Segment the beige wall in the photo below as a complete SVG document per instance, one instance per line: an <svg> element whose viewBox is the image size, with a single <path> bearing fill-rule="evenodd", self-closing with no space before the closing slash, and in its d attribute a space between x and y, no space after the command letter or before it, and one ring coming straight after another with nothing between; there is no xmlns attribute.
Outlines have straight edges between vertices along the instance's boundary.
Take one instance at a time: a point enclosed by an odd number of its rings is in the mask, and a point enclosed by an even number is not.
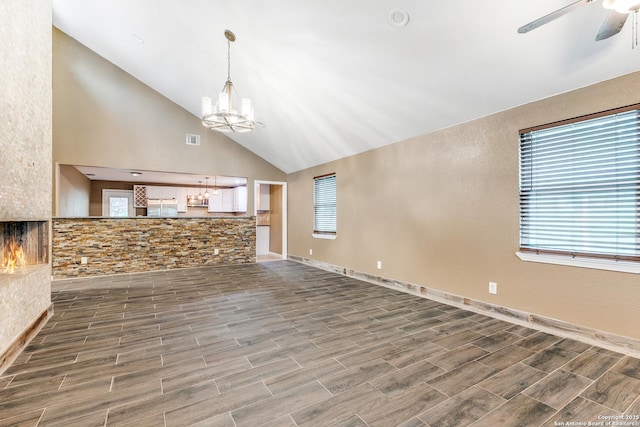
<svg viewBox="0 0 640 427"><path fill-rule="evenodd" d="M518 178L518 129L640 102L640 72L590 87L530 104L430 134L292 174L288 175L289 201L289 254L444 291L457 295L565 321L569 323L633 338L640 339L640 275L524 262L515 256L519 243ZM337 172L338 233L335 241L312 238L312 177ZM489 295L488 281L498 282L498 295ZM377 260L382 261L382 270L375 269Z"/></svg>
<svg viewBox="0 0 640 427"><path fill-rule="evenodd" d="M0 2L0 183L0 221L25 220L49 221L51 217L51 101L52 97L51 54L51 2L46 0L12 0ZM12 275L0 274L0 315L0 372L10 347L14 350L19 347L26 331L50 307L50 265L43 265Z"/></svg>
<svg viewBox="0 0 640 427"><path fill-rule="evenodd" d="M253 188L253 179L285 181L286 174L223 135L204 128L199 119L58 30L53 28L53 142L53 164L97 166L142 170L189 173L212 176L218 175L247 177L249 188ZM201 146L187 146L184 139L187 133L201 135ZM253 201L250 197L248 209L253 213Z"/></svg>
<svg viewBox="0 0 640 427"><path fill-rule="evenodd" d="M91 181L84 175L72 166L64 165L60 165L59 171L57 199L58 203L58 215L65 217L80 217L89 215Z"/></svg>

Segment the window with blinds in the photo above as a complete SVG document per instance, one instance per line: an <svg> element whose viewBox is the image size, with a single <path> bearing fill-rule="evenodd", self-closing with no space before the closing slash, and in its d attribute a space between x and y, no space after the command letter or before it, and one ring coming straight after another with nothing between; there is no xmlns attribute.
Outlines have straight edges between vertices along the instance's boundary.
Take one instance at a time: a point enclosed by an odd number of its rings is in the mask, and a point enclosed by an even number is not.
<svg viewBox="0 0 640 427"><path fill-rule="evenodd" d="M314 234L336 234L336 174L314 177Z"/></svg>
<svg viewBox="0 0 640 427"><path fill-rule="evenodd" d="M640 104L635 106L532 129L520 131L520 247L522 251L633 260L640 260L640 229L639 224L640 200L640 124Z"/></svg>

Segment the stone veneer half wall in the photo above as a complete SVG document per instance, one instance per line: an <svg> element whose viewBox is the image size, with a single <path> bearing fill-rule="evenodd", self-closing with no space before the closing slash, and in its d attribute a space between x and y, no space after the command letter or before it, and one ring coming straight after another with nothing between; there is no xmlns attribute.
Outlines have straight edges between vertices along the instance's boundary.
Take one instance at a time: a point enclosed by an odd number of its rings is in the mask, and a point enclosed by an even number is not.
<svg viewBox="0 0 640 427"><path fill-rule="evenodd" d="M53 218L52 269L54 279L139 272L229 264L256 263L256 217L210 218L140 218ZM81 263L86 256L86 264Z"/></svg>

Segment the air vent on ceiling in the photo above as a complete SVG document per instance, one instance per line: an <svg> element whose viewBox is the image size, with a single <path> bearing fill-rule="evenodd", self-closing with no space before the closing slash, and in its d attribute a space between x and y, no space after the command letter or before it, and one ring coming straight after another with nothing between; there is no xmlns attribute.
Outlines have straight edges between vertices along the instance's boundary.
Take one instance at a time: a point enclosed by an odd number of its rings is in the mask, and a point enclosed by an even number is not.
<svg viewBox="0 0 640 427"><path fill-rule="evenodd" d="M186 144L189 145L199 146L200 144L200 135L192 134L186 134Z"/></svg>

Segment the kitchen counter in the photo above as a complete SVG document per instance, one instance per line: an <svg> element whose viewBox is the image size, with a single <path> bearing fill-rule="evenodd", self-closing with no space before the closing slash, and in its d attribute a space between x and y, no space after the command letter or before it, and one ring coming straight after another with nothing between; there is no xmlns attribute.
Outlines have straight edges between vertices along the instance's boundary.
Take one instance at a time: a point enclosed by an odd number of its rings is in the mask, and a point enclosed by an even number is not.
<svg viewBox="0 0 640 427"><path fill-rule="evenodd" d="M223 215L217 216L209 215L204 216L182 216L160 217L141 216L123 217L88 216L86 217L53 217L53 219L70 220L121 220L142 219L159 220L174 219L178 220L201 219L244 219L242 220L250 219L255 217L248 215L243 216Z"/></svg>

